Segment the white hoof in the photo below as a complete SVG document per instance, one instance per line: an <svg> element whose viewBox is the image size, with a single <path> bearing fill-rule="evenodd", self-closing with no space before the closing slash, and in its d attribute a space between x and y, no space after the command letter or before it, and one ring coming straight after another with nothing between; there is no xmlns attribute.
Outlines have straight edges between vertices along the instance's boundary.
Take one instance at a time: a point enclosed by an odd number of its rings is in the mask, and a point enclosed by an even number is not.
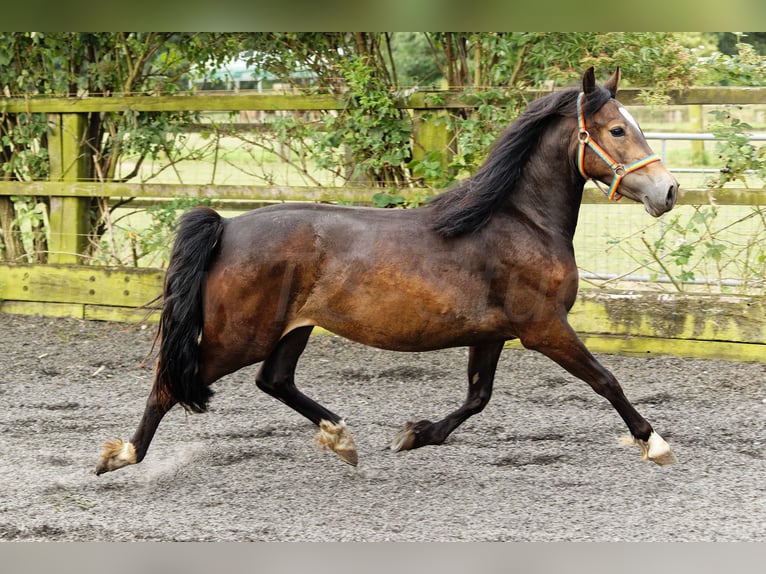
<svg viewBox="0 0 766 574"><path fill-rule="evenodd" d="M358 456L355 443L344 421L334 424L326 420L321 420L319 425L320 429L315 436L315 442L320 448L333 450L345 462L355 467L358 462Z"/></svg>
<svg viewBox="0 0 766 574"><path fill-rule="evenodd" d="M653 431L650 435L649 439L645 441L631 437L626 437L623 442L626 444L637 444L641 450L643 460L650 460L661 466L665 466L675 463L677 460L670 446L660 435Z"/></svg>

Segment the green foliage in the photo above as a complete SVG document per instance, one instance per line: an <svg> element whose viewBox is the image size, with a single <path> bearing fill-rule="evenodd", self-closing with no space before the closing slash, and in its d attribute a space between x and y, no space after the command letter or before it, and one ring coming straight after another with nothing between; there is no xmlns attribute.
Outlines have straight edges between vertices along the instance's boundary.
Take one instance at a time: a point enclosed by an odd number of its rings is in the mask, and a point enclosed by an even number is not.
<svg viewBox="0 0 766 574"><path fill-rule="evenodd" d="M0 145L3 152L0 157L2 161L0 168L6 179L16 179L22 181L38 180L47 177L49 169L47 149L42 145L49 132L48 124L43 114L22 114L14 116L0 114Z"/></svg>
<svg viewBox="0 0 766 574"><path fill-rule="evenodd" d="M722 164L719 174L708 181L707 185L712 188L720 188L729 182L740 181L747 187L747 171L751 172L763 183L766 179L766 145L757 146L749 139L748 134L752 127L747 123L742 121L733 115L730 109L723 110L715 110L711 112L716 121L711 127L712 133L724 140L716 144L716 152Z"/></svg>
<svg viewBox="0 0 766 574"><path fill-rule="evenodd" d="M409 200L401 195L397 194L395 190L389 190L386 192L380 192L373 195L372 202L374 207L383 208L414 208L423 205L431 195L425 190L421 193L411 194Z"/></svg>
<svg viewBox="0 0 766 574"><path fill-rule="evenodd" d="M456 151L453 156L448 170L445 175L451 179L458 179L469 176L480 166L498 135L518 116L524 105L523 95L518 91L501 88L494 88L477 92L467 91L466 98L477 106L471 112L452 117L452 128L455 134L456 144ZM504 101L506 105L498 106L493 103L499 101Z"/></svg>
<svg viewBox="0 0 766 574"><path fill-rule="evenodd" d="M433 181L438 182L433 186L438 187L445 185L449 181L446 175L442 159L443 155L442 150L432 150L426 152L421 159L410 161L407 165L411 172L414 178L425 181Z"/></svg>
<svg viewBox="0 0 766 574"><path fill-rule="evenodd" d="M374 206L380 208L403 207L406 202L404 197L391 192L380 192L372 195L372 201Z"/></svg>
<svg viewBox="0 0 766 574"><path fill-rule="evenodd" d="M404 110L398 109L392 92L366 58L356 57L337 62L337 67L349 89L346 95L348 104L346 108L336 115L327 115L324 124L325 130L315 136L313 155L319 167L332 170L337 168L340 157L348 162L349 168L346 173L347 180L368 182L385 186L406 186L409 176L405 166L410 160L411 121Z"/></svg>
<svg viewBox="0 0 766 574"><path fill-rule="evenodd" d="M698 81L704 85L741 86L766 86L766 58L758 53L752 45L739 41L736 45L737 53L729 55L716 52L709 56L701 59L698 65L699 71L699 77Z"/></svg>
<svg viewBox="0 0 766 574"><path fill-rule="evenodd" d="M426 34L414 32L400 32L392 34L392 56L396 63L397 81L398 87L408 88L414 86L438 88L443 77L439 65L434 57Z"/></svg>
<svg viewBox="0 0 766 574"><path fill-rule="evenodd" d="M150 206L144 212L133 212L133 218L138 214L137 224L130 219L109 221L107 227L108 231L101 236L99 247L93 256L101 263L115 265L146 266L164 268L169 260L172 244L172 238L176 230L178 218L183 212L198 205L211 205L211 200L185 197L179 197L165 203Z"/></svg>
<svg viewBox="0 0 766 574"><path fill-rule="evenodd" d="M697 207L691 217L683 222L680 214L674 215L663 227L661 235L653 244L653 253L657 253L667 250L666 257L671 263L676 272L672 273L670 265L665 266L664 270L669 273L671 279L675 276L681 283L691 281L696 278L694 270L695 266L692 259L696 251L700 248L702 258L710 257L719 261L726 246L715 241L715 236L711 228L718 211L712 207ZM673 281L675 285L681 290L680 284ZM670 237L674 237L672 243L668 241Z"/></svg>
<svg viewBox="0 0 766 574"><path fill-rule="evenodd" d="M259 70L272 74L278 78L280 83L290 84L296 87L323 90L342 91L344 87L342 79L338 74L336 66L338 62L359 53L361 49L367 50L369 45L377 45L381 34L372 34L345 32L325 32L299 33L261 33L241 34L239 40L240 53L247 58L248 64ZM305 79L309 76L313 77L310 83Z"/></svg>
<svg viewBox="0 0 766 574"><path fill-rule="evenodd" d="M621 66L626 83L653 87L652 96L656 102L664 90L687 86L694 74L690 49L675 41L671 33L475 33L453 32L405 33L349 33L285 33L248 35L241 43L252 63L265 72L275 74L281 81L304 87L297 72L310 71L313 75L312 88L344 93L350 105L338 115L323 114L323 130L308 137L303 133L296 137L321 167L348 181L373 181L385 186L413 185L413 180L426 180L437 188L475 171L498 133L512 121L524 106L523 88L577 83L585 66L595 64L602 76L612 72L615 66ZM450 119L455 139L448 150L432 150L414 162L411 158L411 126L408 118L393 106L396 96L404 94L400 88L414 83L429 86L445 84L479 101L475 112L464 111Z"/></svg>
<svg viewBox="0 0 766 574"><path fill-rule="evenodd" d="M682 90L690 86L695 80L697 72L696 60L692 51L681 44L673 33L662 32L594 34L589 46L589 54L581 60L583 65L593 65L604 74L620 67L623 86L629 85L642 87L641 98L645 104L658 105L666 103L668 90Z"/></svg>
<svg viewBox="0 0 766 574"><path fill-rule="evenodd" d="M442 33L431 35L434 46L442 48L446 53L460 55L452 65L447 57L442 65L451 85L456 85L462 89L466 99L477 106L473 109L451 117L451 129L455 135L455 145L450 154L451 160L441 176L442 186L473 173L484 159L494 139L526 106L524 88L577 84L585 67L593 64L604 78L620 66L624 85L644 86L644 100L648 103L662 103L667 90L684 88L692 82L696 72L690 50L677 42L671 33L482 33L472 34ZM436 178L439 167L434 157L426 155L421 165L413 166L414 175L429 174L431 180Z"/></svg>
<svg viewBox="0 0 766 574"><path fill-rule="evenodd" d="M15 208L16 217L13 223L20 231L22 243L29 255L36 251L36 246L47 240L49 231L49 222L46 204L38 199L12 196L11 199ZM27 255L27 262L33 262L33 256Z"/></svg>

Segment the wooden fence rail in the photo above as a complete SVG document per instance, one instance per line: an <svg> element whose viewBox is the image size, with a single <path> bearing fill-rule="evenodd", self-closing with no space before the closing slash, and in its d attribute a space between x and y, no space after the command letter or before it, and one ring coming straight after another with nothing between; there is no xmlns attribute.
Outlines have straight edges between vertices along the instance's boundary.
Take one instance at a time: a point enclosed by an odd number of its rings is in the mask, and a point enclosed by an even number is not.
<svg viewBox="0 0 766 574"><path fill-rule="evenodd" d="M164 272L154 269L110 268L78 265L86 223L85 216L89 197L152 199L182 197L208 198L227 206L248 207L252 203L283 201L367 201L381 189L361 186L331 187L310 187L105 183L84 181L82 163L86 153L81 147L84 113L132 110L138 111L339 110L346 105L341 97L326 95L287 95L239 93L156 96L0 99L0 113L46 113L53 130L50 139L51 181L23 182L0 181L0 196L50 196L51 257L48 265L0 264L0 312L29 313L120 321L156 321L156 314L142 307L161 293ZM766 311L762 297L723 297L614 292L584 290L572 312L572 322L594 351L633 353L659 353L766 362ZM440 122L430 125L432 111L472 107L471 98L450 92L421 92L402 99L400 107L413 110L416 127L415 133L420 151L445 149L451 136ZM766 88L698 88L670 95L672 104L760 104L766 102ZM684 190L679 202L687 204L758 205L765 203L763 190L715 189ZM627 104L638 104L638 90L621 90L620 99ZM600 193L585 190L584 203L600 203L606 201ZM531 99L548 92L530 92Z"/></svg>
<svg viewBox="0 0 766 574"><path fill-rule="evenodd" d="M106 197L119 199L132 197L152 199L185 197L216 200L223 202L272 202L295 201L332 202L341 201L360 203L369 203L373 194L380 192L382 188L354 185L339 187L309 186L283 186L204 184L177 184L93 182L66 182L44 181L28 182L0 181L0 195L11 196L38 196L83 198ZM682 188L678 201L678 205L703 205L713 203L720 205L763 205L766 201L766 190L758 188L729 188L717 189L695 188ZM608 204L609 200L594 188L586 188L582 200L583 204ZM417 194L422 192L423 188L402 188L395 191L406 199L414 199Z"/></svg>
<svg viewBox="0 0 766 574"><path fill-rule="evenodd" d="M326 94L223 93L215 92L157 96L131 95L127 96L65 98L37 97L0 99L0 113L78 113L120 111L229 111L252 110L274 111L341 110L348 106L342 96ZM697 87L682 91L669 91L668 103L672 105L736 105L763 104L766 100L766 87ZM426 110L472 108L480 98L459 92L437 90L416 92L399 100L398 105L401 109ZM641 105L641 89L620 89L619 98L624 105ZM531 90L527 92L529 100L551 93L545 90ZM499 97L494 104L501 106L507 103Z"/></svg>
<svg viewBox="0 0 766 574"><path fill-rule="evenodd" d="M636 355L663 354L732 360L766 362L766 302L763 297L693 295L584 289L570 315L571 323L593 351ZM147 305L161 293L164 275L162 270L77 266L0 264L0 312L114 321L156 323L158 312Z"/></svg>

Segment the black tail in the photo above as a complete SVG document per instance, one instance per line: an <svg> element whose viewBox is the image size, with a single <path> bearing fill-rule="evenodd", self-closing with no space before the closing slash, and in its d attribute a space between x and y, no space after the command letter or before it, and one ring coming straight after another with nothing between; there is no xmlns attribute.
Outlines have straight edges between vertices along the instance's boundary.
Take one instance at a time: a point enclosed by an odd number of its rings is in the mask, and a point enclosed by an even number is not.
<svg viewBox="0 0 766 574"><path fill-rule="evenodd" d="M165 279L162 310L159 326L160 345L156 381L158 391L165 390L188 411L204 412L213 391L198 378L199 368L199 339L203 326L203 296L207 269L214 255L224 227L224 219L215 211L206 207L197 207L184 214L181 218Z"/></svg>

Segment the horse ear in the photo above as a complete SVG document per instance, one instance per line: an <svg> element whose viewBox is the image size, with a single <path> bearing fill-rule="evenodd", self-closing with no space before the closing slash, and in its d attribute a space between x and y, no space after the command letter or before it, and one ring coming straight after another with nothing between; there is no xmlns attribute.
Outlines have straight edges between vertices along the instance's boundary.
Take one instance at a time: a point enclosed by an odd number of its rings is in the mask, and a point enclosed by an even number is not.
<svg viewBox="0 0 766 574"><path fill-rule="evenodd" d="M603 85L610 93L613 99L616 95L619 81L620 77L620 69L618 66L615 71L608 81Z"/></svg>
<svg viewBox="0 0 766 574"><path fill-rule="evenodd" d="M585 72L583 76L582 83L582 89L585 94L589 94L594 90L596 86L595 79L595 73L593 67L589 67Z"/></svg>

